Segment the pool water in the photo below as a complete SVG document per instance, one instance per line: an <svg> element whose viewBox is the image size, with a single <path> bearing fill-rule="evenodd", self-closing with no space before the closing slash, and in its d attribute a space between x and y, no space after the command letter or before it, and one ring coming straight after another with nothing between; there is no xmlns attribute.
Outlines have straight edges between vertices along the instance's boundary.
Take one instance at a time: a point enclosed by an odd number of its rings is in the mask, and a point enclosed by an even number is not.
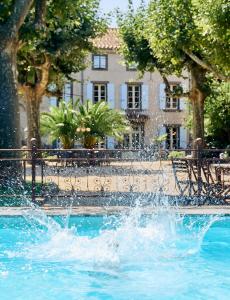
<svg viewBox="0 0 230 300"><path fill-rule="evenodd" d="M48 299L63 300L77 299L113 299L120 300L169 299L178 300L183 299L226 300L230 298L230 217L200 216L188 216L182 217L175 212L161 211L150 216L142 216L140 212L135 209L129 216L91 217L84 216L70 217L48 217L38 211L31 212L22 217L0 217L0 300L24 299L43 300Z"/></svg>

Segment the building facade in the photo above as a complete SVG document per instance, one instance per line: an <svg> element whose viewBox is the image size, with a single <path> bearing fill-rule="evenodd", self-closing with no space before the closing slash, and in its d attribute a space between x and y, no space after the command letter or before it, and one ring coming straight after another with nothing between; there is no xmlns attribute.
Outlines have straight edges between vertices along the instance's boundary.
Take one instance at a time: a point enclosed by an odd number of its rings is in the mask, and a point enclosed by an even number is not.
<svg viewBox="0 0 230 300"><path fill-rule="evenodd" d="M135 148L139 148L152 144L155 138L164 134L167 138L163 143L163 147L171 149L186 148L188 144L188 133L184 125L187 113L186 99L174 97L166 97L164 84L160 74L157 71L152 73L146 72L141 78L134 65L126 65L123 58L119 53L119 49L120 41L118 35L117 29L109 29L107 33L102 37L95 40L95 46L99 49L94 53L90 54L88 58L88 66L84 71L71 75L75 80L71 83L66 83L64 88L63 97L66 101L75 101L79 98L82 103L88 99L94 103L103 100L107 102L111 108L124 111L130 121L132 129L129 134L125 134L123 144L119 143L109 136L103 146L111 149L116 147ZM175 76L169 76L168 79L172 90L178 85L182 85L184 90L188 90L189 86L188 76L185 73L182 79ZM52 97L48 99L44 99L41 110L48 110L49 105L57 105L55 97Z"/></svg>

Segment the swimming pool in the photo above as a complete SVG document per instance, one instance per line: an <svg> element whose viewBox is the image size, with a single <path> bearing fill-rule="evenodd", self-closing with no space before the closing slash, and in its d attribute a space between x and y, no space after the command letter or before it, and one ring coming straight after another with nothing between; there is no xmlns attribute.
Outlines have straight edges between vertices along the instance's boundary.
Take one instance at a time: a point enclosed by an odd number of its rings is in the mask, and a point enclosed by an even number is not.
<svg viewBox="0 0 230 300"><path fill-rule="evenodd" d="M104 217L102 216L48 217L39 212L34 212L23 217L0 217L0 300L24 299L28 300L63 299L114 299L118 300L167 299L179 300L184 299L230 299L230 217L200 216L187 216L183 217L175 213L161 211L149 216L142 216L136 209L129 215Z"/></svg>

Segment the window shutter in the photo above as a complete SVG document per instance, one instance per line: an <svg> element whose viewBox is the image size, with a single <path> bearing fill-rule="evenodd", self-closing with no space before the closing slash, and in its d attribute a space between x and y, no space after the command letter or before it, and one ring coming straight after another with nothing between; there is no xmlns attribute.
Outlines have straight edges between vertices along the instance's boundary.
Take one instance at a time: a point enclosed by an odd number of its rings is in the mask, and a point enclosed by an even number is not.
<svg viewBox="0 0 230 300"><path fill-rule="evenodd" d="M187 132L186 128L185 128L181 126L179 130L180 134L180 148L181 148L185 149L187 146Z"/></svg>
<svg viewBox="0 0 230 300"><path fill-rule="evenodd" d="M55 97L50 97L49 100L50 106L58 107L57 106L57 98Z"/></svg>
<svg viewBox="0 0 230 300"><path fill-rule="evenodd" d="M149 89L148 85L142 85L142 108L143 110L147 110L149 107Z"/></svg>
<svg viewBox="0 0 230 300"><path fill-rule="evenodd" d="M107 137L107 149L114 149L115 143L115 139L112 137Z"/></svg>
<svg viewBox="0 0 230 300"><path fill-rule="evenodd" d="M159 94L159 105L161 110L165 109L166 103L166 96L165 89L165 85L163 82L161 85L160 83Z"/></svg>
<svg viewBox="0 0 230 300"><path fill-rule="evenodd" d="M122 110L123 108L123 110L127 109L127 86L126 84L122 84L120 90L120 104Z"/></svg>
<svg viewBox="0 0 230 300"><path fill-rule="evenodd" d="M107 85L108 91L108 96L107 100L110 108L113 109L115 108L115 93L114 84L110 83Z"/></svg>
<svg viewBox="0 0 230 300"><path fill-rule="evenodd" d="M86 100L94 101L93 100L93 84L92 83L88 83L87 86L86 96Z"/></svg>
<svg viewBox="0 0 230 300"><path fill-rule="evenodd" d="M159 130L159 136L161 136L165 134L166 134L166 129L165 125L161 125L160 129ZM162 144L164 150L166 147L166 141L163 141Z"/></svg>
<svg viewBox="0 0 230 300"><path fill-rule="evenodd" d="M180 100L179 109L181 110L185 110L186 108L186 99L183 97L181 97ZM186 86L187 85L183 84L181 85L183 89L183 93L187 92Z"/></svg>
<svg viewBox="0 0 230 300"><path fill-rule="evenodd" d="M64 102L69 102L71 98L72 94L72 83L68 82L70 83L66 83L64 84L63 95L63 99L66 101Z"/></svg>
<svg viewBox="0 0 230 300"><path fill-rule="evenodd" d="M180 98L180 102L179 107L180 110L185 110L186 108L186 100L184 98Z"/></svg>

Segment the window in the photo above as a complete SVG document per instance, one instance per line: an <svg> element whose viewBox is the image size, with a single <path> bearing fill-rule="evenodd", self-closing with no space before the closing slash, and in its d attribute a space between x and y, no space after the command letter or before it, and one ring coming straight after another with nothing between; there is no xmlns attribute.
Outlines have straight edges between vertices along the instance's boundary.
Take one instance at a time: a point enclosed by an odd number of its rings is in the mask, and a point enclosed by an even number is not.
<svg viewBox="0 0 230 300"><path fill-rule="evenodd" d="M173 126L166 126L166 132L167 136L166 141L166 148L169 149L178 149L179 147L179 126L171 125Z"/></svg>
<svg viewBox="0 0 230 300"><path fill-rule="evenodd" d="M107 70L108 66L108 56L106 55L93 55L92 58L92 68L95 70Z"/></svg>
<svg viewBox="0 0 230 300"><path fill-rule="evenodd" d="M132 85L128 85L128 95L127 108L130 109L141 109L141 85L139 84L130 84Z"/></svg>
<svg viewBox="0 0 230 300"><path fill-rule="evenodd" d="M166 96L166 103L165 108L168 109L177 110L179 107L179 98L175 96ZM175 90L178 86L178 84L170 84L170 89L172 92L175 91Z"/></svg>
<svg viewBox="0 0 230 300"><path fill-rule="evenodd" d="M124 137L124 148L131 149L138 149L143 147L144 141L144 125L142 124L134 124L133 123L131 132L129 134L125 134Z"/></svg>
<svg viewBox="0 0 230 300"><path fill-rule="evenodd" d="M93 103L96 103L100 101L107 101L107 84L101 83L97 83L93 84Z"/></svg>

